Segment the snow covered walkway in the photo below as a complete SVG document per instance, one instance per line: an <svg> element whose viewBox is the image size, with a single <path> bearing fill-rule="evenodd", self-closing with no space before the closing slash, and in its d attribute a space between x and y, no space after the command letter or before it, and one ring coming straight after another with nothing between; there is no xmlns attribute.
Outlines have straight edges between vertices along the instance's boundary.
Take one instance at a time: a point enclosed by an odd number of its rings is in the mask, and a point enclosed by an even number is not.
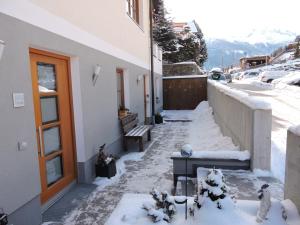
<svg viewBox="0 0 300 225"><path fill-rule="evenodd" d="M195 126L193 132L196 132L201 140L194 139L194 146L200 145L206 149L223 149L231 146L233 150L237 148L231 142L221 135L219 128L215 125L211 126L207 126L207 121L211 121L212 115L209 115L209 111L205 111L208 113L198 114L202 118L196 122L172 122L156 125L152 131L153 141L143 153L130 153L121 158L118 163L119 167L118 176L110 180L99 181L97 178L98 188L94 191L86 198L82 200L77 208L63 218L55 218L56 223L44 223L48 225L102 225L109 217L122 197L126 193L138 193L147 194L154 186L159 190L165 190L172 194L173 179L172 162L170 157L173 151L179 151L182 145L190 141L190 135L191 127ZM231 182L230 186L238 192L242 192L245 194L238 194L238 196L251 199L256 198L257 188L263 181L255 175L248 172L242 175L238 174L231 174L229 170L226 174ZM276 184L276 198L282 198L282 188L280 184ZM206 109L208 105L204 102L202 106ZM274 184L274 180L270 179L267 181ZM202 142L205 136L207 132L206 141Z"/></svg>

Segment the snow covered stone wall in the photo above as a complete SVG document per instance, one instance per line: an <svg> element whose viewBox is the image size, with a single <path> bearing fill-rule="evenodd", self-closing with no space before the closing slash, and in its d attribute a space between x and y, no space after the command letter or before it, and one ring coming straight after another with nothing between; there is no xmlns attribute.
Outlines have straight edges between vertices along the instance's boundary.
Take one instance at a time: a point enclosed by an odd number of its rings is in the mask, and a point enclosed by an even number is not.
<svg viewBox="0 0 300 225"><path fill-rule="evenodd" d="M286 161L285 180L284 197L285 199L289 199L293 201L297 207L299 212L300 212L300 190L299 186L300 182L300 163L299 165L300 159L300 126L296 127L290 127L288 131L287 138Z"/></svg>
<svg viewBox="0 0 300 225"><path fill-rule="evenodd" d="M232 138L234 143L240 147L240 149L249 150L251 155L251 168L254 169L270 170L271 148L272 109L270 104L258 98L252 97L243 92L234 90L227 86L214 81L208 81L207 93L210 106L213 108L214 117L216 122L220 127L224 135Z"/></svg>

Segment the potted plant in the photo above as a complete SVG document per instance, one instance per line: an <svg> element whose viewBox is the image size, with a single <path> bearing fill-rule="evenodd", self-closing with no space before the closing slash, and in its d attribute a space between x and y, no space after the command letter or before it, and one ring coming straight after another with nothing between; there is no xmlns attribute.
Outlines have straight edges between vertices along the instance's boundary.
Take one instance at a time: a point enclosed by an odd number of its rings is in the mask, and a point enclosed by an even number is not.
<svg viewBox="0 0 300 225"><path fill-rule="evenodd" d="M129 114L129 109L125 108L124 106L120 106L119 108L118 115L119 113L119 117L123 117L127 116L128 112Z"/></svg>
<svg viewBox="0 0 300 225"><path fill-rule="evenodd" d="M155 122L156 124L160 124L163 123L163 118L160 113L157 113L155 116Z"/></svg>
<svg viewBox="0 0 300 225"><path fill-rule="evenodd" d="M104 145L100 146L98 155L97 160L95 165L95 169L96 177L107 177L109 178L115 176L116 172L116 167L115 158L111 155L108 156L104 151L105 147L106 144L102 144Z"/></svg>

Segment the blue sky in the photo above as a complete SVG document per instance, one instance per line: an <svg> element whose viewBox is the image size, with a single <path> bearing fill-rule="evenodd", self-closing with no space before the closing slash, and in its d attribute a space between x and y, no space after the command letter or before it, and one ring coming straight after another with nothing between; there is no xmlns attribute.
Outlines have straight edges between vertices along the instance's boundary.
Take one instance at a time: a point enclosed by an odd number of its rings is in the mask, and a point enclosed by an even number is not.
<svg viewBox="0 0 300 225"><path fill-rule="evenodd" d="M279 29L284 31L287 30L300 34L300 0L247 0L249 1L241 0L165 0L165 5L171 16L176 21L190 21L194 19L197 21L206 37L217 38L219 37L226 38L241 36L248 34L254 29Z"/></svg>

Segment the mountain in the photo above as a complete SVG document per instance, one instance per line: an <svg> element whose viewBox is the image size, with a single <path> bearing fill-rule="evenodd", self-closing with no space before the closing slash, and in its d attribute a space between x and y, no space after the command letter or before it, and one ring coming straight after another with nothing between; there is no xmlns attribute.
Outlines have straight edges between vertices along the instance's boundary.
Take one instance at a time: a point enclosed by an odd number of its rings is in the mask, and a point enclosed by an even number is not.
<svg viewBox="0 0 300 225"><path fill-rule="evenodd" d="M252 44L262 43L271 44L284 43L289 42L294 40L297 35L297 33L290 31L286 30L274 29L270 29L264 28L266 29L252 29L250 32L246 33L233 37L228 38L225 40L229 41L233 41L246 42Z"/></svg>
<svg viewBox="0 0 300 225"><path fill-rule="evenodd" d="M210 69L214 67L226 67L231 65L235 65L239 64L239 60L241 57L259 55L271 54L275 50L286 45L288 43L294 40L297 34L289 31L273 30L269 30L265 29L263 30L254 30L247 34L243 36L231 38L223 39L207 39L206 41L208 52L208 59L205 65L205 69Z"/></svg>

